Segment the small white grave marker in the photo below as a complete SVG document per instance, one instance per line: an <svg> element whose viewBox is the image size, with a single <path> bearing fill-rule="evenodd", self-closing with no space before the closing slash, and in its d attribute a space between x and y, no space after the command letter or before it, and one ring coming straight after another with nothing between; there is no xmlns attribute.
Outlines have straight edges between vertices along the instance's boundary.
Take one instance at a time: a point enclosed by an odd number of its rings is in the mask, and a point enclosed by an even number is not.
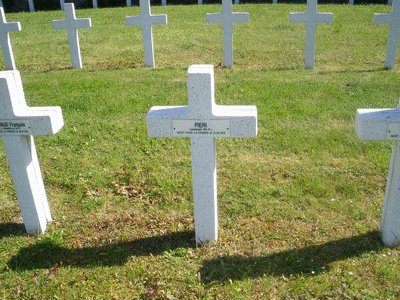
<svg viewBox="0 0 400 300"><path fill-rule="evenodd" d="M145 66L150 67L155 67L154 56L154 51L152 29L152 25L159 24L167 24L167 15L151 15L150 6L150 0L140 0L140 16L130 16L126 17L126 26L142 26L142 35L144 52L145 60Z"/></svg>
<svg viewBox="0 0 400 300"><path fill-rule="evenodd" d="M355 129L358 136L363 140L394 140L393 145L388 177L386 186L386 190L380 227L382 239L385 245L389 247L395 247L400 245L400 103L396 109L358 109L355 121Z"/></svg>
<svg viewBox="0 0 400 300"><path fill-rule="evenodd" d="M45 231L47 221L51 221L51 217L38 160L33 137L35 135L51 135L57 133L63 126L62 112L60 107L28 107L24 95L20 73L17 71L4 71L0 73L0 135L2 138L17 197L27 233L32 234Z"/></svg>
<svg viewBox="0 0 400 300"><path fill-rule="evenodd" d="M222 0L222 13L210 13L206 14L206 23L222 23L223 29L223 56L224 66L229 68L233 66L233 23L238 23L249 22L249 13L232 13L232 0Z"/></svg>
<svg viewBox="0 0 400 300"><path fill-rule="evenodd" d="M64 0L60 0L60 4L61 10L64 10L64 4L65 4Z"/></svg>
<svg viewBox="0 0 400 300"><path fill-rule="evenodd" d="M333 13L317 13L317 0L307 0L307 8L305 13L290 13L289 17L290 23L306 23L306 31L305 54L305 68L310 69L314 68L315 49L316 37L316 27L317 23L333 23Z"/></svg>
<svg viewBox="0 0 400 300"><path fill-rule="evenodd" d="M98 8L98 5L97 0L92 0L93 6L93 8Z"/></svg>
<svg viewBox="0 0 400 300"><path fill-rule="evenodd" d="M373 22L376 24L390 24L387 46L385 66L386 69L391 69L395 67L398 48L400 31L400 0L394 0L393 2L392 9L390 14L374 14Z"/></svg>
<svg viewBox="0 0 400 300"><path fill-rule="evenodd" d="M217 197L216 156L215 137L255 137L257 133L257 108L253 106L232 106L216 105L214 97L214 71L212 65L194 65L189 68L187 75L189 106L156 106L151 108L147 115L148 136L153 137L190 137L191 145L194 209L195 222L196 242L201 243L209 241L216 241L218 236Z"/></svg>
<svg viewBox="0 0 400 300"><path fill-rule="evenodd" d="M126 0L127 6L130 7L132 6L131 0Z"/></svg>
<svg viewBox="0 0 400 300"><path fill-rule="evenodd" d="M2 0L0 0L0 7L4 7Z"/></svg>
<svg viewBox="0 0 400 300"><path fill-rule="evenodd" d="M7 70L15 70L16 68L10 40L9 32L20 31L21 31L21 26L19 22L17 22L7 23L6 21L3 7L0 7L0 39L1 47L3 54L5 66Z"/></svg>
<svg viewBox="0 0 400 300"><path fill-rule="evenodd" d="M68 34L68 38L71 56L72 64L73 68L77 68L82 69L82 62L79 43L78 28L91 28L91 18L81 19L77 19L75 15L75 9L73 3L65 3L65 15L66 19L62 20L56 20L52 21L52 25L54 30L66 29Z"/></svg>

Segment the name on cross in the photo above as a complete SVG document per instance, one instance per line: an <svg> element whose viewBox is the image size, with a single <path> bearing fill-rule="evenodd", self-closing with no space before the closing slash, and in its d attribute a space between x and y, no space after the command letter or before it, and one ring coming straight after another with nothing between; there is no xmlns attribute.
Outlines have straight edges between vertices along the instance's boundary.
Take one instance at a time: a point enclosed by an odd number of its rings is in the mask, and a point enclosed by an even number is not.
<svg viewBox="0 0 400 300"><path fill-rule="evenodd" d="M27 233L32 234L45 231L47 221L51 221L51 217L38 160L33 135L51 135L57 133L63 126L62 112L60 107L28 107L24 95L20 73L17 71L0 72L0 135L2 138L17 197Z"/></svg>
<svg viewBox="0 0 400 300"><path fill-rule="evenodd" d="M216 105L214 97L214 73L212 65L192 65L187 73L189 106L156 106L151 108L147 116L148 136L153 137L190 137L191 143L192 171L196 242L200 243L217 240L217 229L218 225L217 216L217 193L215 137L255 137L257 133L257 108L253 106L234 106Z"/></svg>

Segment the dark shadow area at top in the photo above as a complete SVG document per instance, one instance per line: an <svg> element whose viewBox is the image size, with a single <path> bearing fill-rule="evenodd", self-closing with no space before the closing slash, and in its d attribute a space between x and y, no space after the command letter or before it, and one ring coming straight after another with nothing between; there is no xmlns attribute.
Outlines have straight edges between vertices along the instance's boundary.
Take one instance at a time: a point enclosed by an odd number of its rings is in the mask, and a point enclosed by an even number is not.
<svg viewBox="0 0 400 300"><path fill-rule="evenodd" d="M360 256L366 253L380 250L385 248L380 239L379 231L373 231L361 235L329 242L324 244L309 246L304 248L289 250L264 256L256 257L246 257L242 255L226 256L216 258L204 261L203 266L200 270L201 277L203 282L219 281L223 282L231 280L241 280L249 278L258 278L264 275L285 276L304 274L305 276L312 275L316 275L324 271L329 271L331 263L337 261Z"/></svg>
<svg viewBox="0 0 400 300"><path fill-rule="evenodd" d="M28 270L50 268L58 264L68 265L80 267L112 266L117 265L123 265L129 257L136 256L158 255L165 251L170 251L179 248L196 248L194 230L187 232L177 232L159 236L141 238L133 241L108 244L106 245L73 249L67 248L56 244L49 238L45 238L30 246L22 249L8 261L7 266L13 270Z"/></svg>

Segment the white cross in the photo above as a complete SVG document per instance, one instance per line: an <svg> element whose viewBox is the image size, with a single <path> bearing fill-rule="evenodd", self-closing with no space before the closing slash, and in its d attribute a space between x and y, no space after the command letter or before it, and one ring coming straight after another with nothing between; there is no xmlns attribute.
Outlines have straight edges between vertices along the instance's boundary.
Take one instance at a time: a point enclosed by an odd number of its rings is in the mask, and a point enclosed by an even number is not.
<svg viewBox="0 0 400 300"><path fill-rule="evenodd" d="M93 8L98 8L98 5L97 0L92 0L93 6Z"/></svg>
<svg viewBox="0 0 400 300"><path fill-rule="evenodd" d="M27 233L32 234L45 231L47 221L51 221L51 216L41 174L33 137L35 135L51 135L57 133L63 126L62 112L60 107L28 107L24 95L20 73L17 71L4 71L0 73L0 135L2 138L17 197Z"/></svg>
<svg viewBox="0 0 400 300"><path fill-rule="evenodd" d="M2 0L0 0L0 7L4 7Z"/></svg>
<svg viewBox="0 0 400 300"><path fill-rule="evenodd" d="M358 136L363 140L394 140L393 145L385 196L380 226L381 236L385 245L389 247L395 247L400 245L400 105L395 109L358 109L355 121L355 129Z"/></svg>
<svg viewBox="0 0 400 300"><path fill-rule="evenodd" d="M390 26L388 38L386 55L385 68L390 69L394 68L396 63L396 58L398 49L400 30L400 0L394 0L393 2L392 9L390 14L374 14L373 22L376 24L390 24Z"/></svg>
<svg viewBox="0 0 400 300"><path fill-rule="evenodd" d="M152 31L152 25L159 24L167 24L167 15L151 15L150 6L150 0L140 0L140 16L130 16L126 17L126 26L142 26L142 35L144 52L145 62L145 66L150 67L155 67L154 56L153 38Z"/></svg>
<svg viewBox="0 0 400 300"><path fill-rule="evenodd" d="M61 10L65 10L64 9L65 0L60 0L60 4Z"/></svg>
<svg viewBox="0 0 400 300"><path fill-rule="evenodd" d="M206 23L222 23L223 29L223 56L224 66L229 68L233 66L233 23L238 23L249 22L249 13L232 13L232 0L222 0L222 13L210 13L206 14Z"/></svg>
<svg viewBox="0 0 400 300"><path fill-rule="evenodd" d="M3 7L0 7L0 39L1 47L3 54L5 66L7 70L15 70L16 68L10 40L9 32L20 31L21 31L21 26L19 22L7 23L6 21Z"/></svg>
<svg viewBox="0 0 400 300"><path fill-rule="evenodd" d="M91 28L91 18L81 19L77 19L75 15L75 9L73 3L65 3L65 15L66 19L62 20L56 20L52 21L52 26L54 30L66 29L68 34L68 38L71 56L72 64L73 68L77 68L82 69L82 62L79 43L78 28Z"/></svg>
<svg viewBox="0 0 400 300"><path fill-rule="evenodd" d="M232 106L216 105L214 97L214 71L212 65L192 65L189 69L187 74L189 106L156 106L151 108L147 115L148 136L153 137L190 137L191 145L194 209L195 222L196 242L200 243L217 240L218 234L217 199L216 156L215 137L255 137L257 133L257 108L253 106Z"/></svg>
<svg viewBox="0 0 400 300"><path fill-rule="evenodd" d="M306 31L305 54L305 68L310 69L314 68L315 49L316 35L316 23L333 23L333 13L317 13L317 0L307 0L307 8L305 13L290 13L289 18L291 23L306 23Z"/></svg>
<svg viewBox="0 0 400 300"><path fill-rule="evenodd" d="M127 6L130 7L132 6L131 0L126 0Z"/></svg>

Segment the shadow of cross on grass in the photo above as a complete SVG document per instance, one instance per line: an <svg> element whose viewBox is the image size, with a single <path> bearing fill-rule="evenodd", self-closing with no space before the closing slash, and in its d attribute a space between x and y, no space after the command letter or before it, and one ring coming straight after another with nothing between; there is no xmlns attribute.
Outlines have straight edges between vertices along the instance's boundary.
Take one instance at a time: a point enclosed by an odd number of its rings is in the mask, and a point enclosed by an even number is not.
<svg viewBox="0 0 400 300"><path fill-rule="evenodd" d="M220 257L204 261L203 266L199 271L203 282L206 283L214 281L218 281L225 282L231 280L242 280L263 277L264 275L278 277L283 275L288 278L291 275L316 275L324 271L329 271L330 265L333 262L360 256L365 253L377 251L385 248L380 239L379 231L372 231L361 235L329 242L318 245L314 245L299 249L288 250L264 256L256 257L246 257L237 255Z"/></svg>
<svg viewBox="0 0 400 300"><path fill-rule="evenodd" d="M69 265L73 267L80 267L87 268L99 266L107 266L124 265L128 258L134 256L141 256L158 255L164 252L180 248L195 248L194 231L183 231L171 233L165 235L140 238L134 241L113 243L102 246L86 247L76 249L72 249L59 245L50 238L44 238L36 243L28 247L22 248L8 261L7 266L13 270L25 270L44 269L53 267L58 264Z"/></svg>

